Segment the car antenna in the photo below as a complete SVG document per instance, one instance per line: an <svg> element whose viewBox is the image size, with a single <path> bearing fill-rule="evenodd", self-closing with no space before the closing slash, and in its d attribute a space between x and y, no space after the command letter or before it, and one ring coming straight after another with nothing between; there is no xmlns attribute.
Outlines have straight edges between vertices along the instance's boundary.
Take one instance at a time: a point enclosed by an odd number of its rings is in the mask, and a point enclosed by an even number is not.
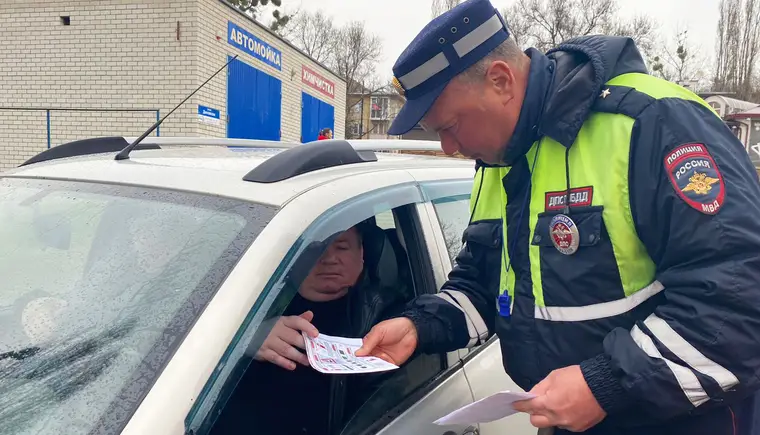
<svg viewBox="0 0 760 435"><path fill-rule="evenodd" d="M239 56L236 53L230 60L203 83L166 115L155 123L146 131L132 143L127 146L114 157L116 161L129 159L129 154L134 148L157 128L161 125L161 123L169 117L175 111L219 73L223 70L234 60Z"/></svg>

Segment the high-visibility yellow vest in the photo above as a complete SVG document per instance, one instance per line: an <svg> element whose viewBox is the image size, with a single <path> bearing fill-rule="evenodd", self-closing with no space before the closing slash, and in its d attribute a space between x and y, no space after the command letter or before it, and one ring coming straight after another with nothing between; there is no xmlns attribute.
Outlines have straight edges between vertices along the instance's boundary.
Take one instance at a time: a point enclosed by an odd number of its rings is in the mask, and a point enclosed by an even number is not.
<svg viewBox="0 0 760 435"><path fill-rule="evenodd" d="M571 189L571 204L583 205L583 214L574 213L575 207L570 208L570 218L581 222L586 229L581 228L576 255L605 239L610 246L608 263L614 271L604 267L593 272L607 274L611 277L605 301L610 304L566 307L547 304L552 292L563 292L567 288L546 288L547 275L557 261L570 261L568 256L558 251L551 241L550 225L552 219L564 205L567 187L566 170L566 147L545 136L533 144L526 156L531 172L531 188L529 206L523 213L530 229L529 248L530 271L537 318L550 318L557 320L579 321L621 314L662 289L655 279L655 265L637 234L630 207L628 177L631 136L634 119L623 113L606 113L592 110L568 153ZM515 278L514 270L509 267L506 207L509 200L501 181L510 171L510 167L484 167L476 173L470 204L473 222L501 218L503 223L502 263L500 291L514 298ZM629 73L612 78L606 85L632 88L655 99L673 97L698 102L713 110L695 94L677 85L645 74ZM583 291L594 292L598 289L589 288ZM553 284L562 281L552 277Z"/></svg>

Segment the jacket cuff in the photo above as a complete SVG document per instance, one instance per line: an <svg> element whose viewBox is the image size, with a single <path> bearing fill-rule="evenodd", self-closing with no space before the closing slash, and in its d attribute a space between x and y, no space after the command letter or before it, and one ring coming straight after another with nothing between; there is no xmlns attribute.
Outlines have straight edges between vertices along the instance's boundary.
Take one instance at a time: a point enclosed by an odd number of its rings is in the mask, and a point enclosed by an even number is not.
<svg viewBox="0 0 760 435"><path fill-rule="evenodd" d="M436 353L441 351L440 346L440 340L437 339L438 332L434 326L434 319L432 319L423 312L414 309L403 312L402 316L410 319L416 328L417 334L417 350L421 353Z"/></svg>
<svg viewBox="0 0 760 435"><path fill-rule="evenodd" d="M614 415L627 407L629 399L619 380L613 375L609 357L605 354L600 354L592 358L581 362L580 367L586 382L595 398L603 410L609 415Z"/></svg>

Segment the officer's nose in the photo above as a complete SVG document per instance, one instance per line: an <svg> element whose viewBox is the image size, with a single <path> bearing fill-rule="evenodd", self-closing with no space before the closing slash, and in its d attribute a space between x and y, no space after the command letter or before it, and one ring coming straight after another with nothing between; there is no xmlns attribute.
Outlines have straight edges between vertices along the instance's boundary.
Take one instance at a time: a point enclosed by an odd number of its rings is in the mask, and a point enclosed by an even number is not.
<svg viewBox="0 0 760 435"><path fill-rule="evenodd" d="M448 155L452 155L459 151L459 144L457 140L450 134L442 131L439 135L442 151Z"/></svg>

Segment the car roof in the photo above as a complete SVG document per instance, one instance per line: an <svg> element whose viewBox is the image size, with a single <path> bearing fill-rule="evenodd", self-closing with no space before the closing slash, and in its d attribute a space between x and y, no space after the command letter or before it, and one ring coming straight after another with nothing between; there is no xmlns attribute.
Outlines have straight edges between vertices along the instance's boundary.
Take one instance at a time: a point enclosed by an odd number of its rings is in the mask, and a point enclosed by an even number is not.
<svg viewBox="0 0 760 435"><path fill-rule="evenodd" d="M472 177L474 165L472 161L463 159L402 153L396 151L440 151L438 142L397 140L327 141L312 144L329 153L328 146L348 143L358 154L369 152L374 160L356 163L345 163L343 158L326 167L295 174L280 181L260 182L243 180L252 171L265 165L274 166L288 160L280 158L277 164L271 158L281 153L298 158L296 149L304 145L294 143L208 138L150 138L141 142L141 146L160 146L159 149L134 149L129 155L129 159L116 161L114 152L57 157L42 162L21 166L1 174L2 177L55 179L163 188L234 198L277 206L282 206L302 193L324 183L355 175L395 170L410 171L418 169L445 169L436 173L443 179ZM277 172L279 168L273 166L272 171ZM130 138L125 138L125 142L131 143Z"/></svg>

